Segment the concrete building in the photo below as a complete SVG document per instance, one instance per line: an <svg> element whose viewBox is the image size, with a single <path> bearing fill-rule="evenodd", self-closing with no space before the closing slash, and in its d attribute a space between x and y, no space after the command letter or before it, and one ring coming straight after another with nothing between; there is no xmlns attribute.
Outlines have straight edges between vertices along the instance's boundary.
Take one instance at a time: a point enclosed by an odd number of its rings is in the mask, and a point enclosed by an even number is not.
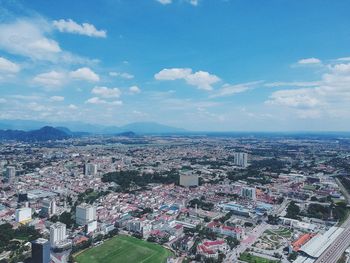
<svg viewBox="0 0 350 263"><path fill-rule="evenodd" d="M86 163L84 167L84 175L87 176L93 176L97 175L97 165L92 163Z"/></svg>
<svg viewBox="0 0 350 263"><path fill-rule="evenodd" d="M32 241L32 262L39 263L49 263L50 261L50 244L48 240L43 238L39 238L39 239Z"/></svg>
<svg viewBox="0 0 350 263"><path fill-rule="evenodd" d="M256 189L253 187L242 187L241 190L241 195L242 197L254 200L256 200Z"/></svg>
<svg viewBox="0 0 350 263"><path fill-rule="evenodd" d="M185 174L180 174L180 180L179 184L182 186L188 187L191 186L198 186L199 181L198 176L198 174L191 174L183 173Z"/></svg>
<svg viewBox="0 0 350 263"><path fill-rule="evenodd" d="M51 247L55 247L60 246L58 245L66 240L66 226L65 224L60 222L56 222L56 223L50 226L50 241Z"/></svg>
<svg viewBox="0 0 350 263"><path fill-rule="evenodd" d="M23 224L28 223L32 218L32 209L27 207L23 207L23 208L16 209L15 216L16 223L17 222Z"/></svg>
<svg viewBox="0 0 350 263"><path fill-rule="evenodd" d="M40 211L40 214L47 217L51 217L51 216L56 214L56 203L54 199L44 199L42 202L42 207Z"/></svg>
<svg viewBox="0 0 350 263"><path fill-rule="evenodd" d="M88 234L95 231L97 228L97 222L98 221L95 220L91 221L87 223L85 228L85 232Z"/></svg>
<svg viewBox="0 0 350 263"><path fill-rule="evenodd" d="M96 220L96 207L93 206L88 204L82 204L76 207L76 223L80 225L85 225L92 221Z"/></svg>
<svg viewBox="0 0 350 263"><path fill-rule="evenodd" d="M136 220L129 221L127 225L128 231L141 233L142 231L142 225L140 221Z"/></svg>
<svg viewBox="0 0 350 263"><path fill-rule="evenodd" d="M248 166L248 154L243 152L237 152L235 153L234 154L234 165L245 168Z"/></svg>
<svg viewBox="0 0 350 263"><path fill-rule="evenodd" d="M5 178L4 176L5 182L10 183L14 181L16 173L15 167L11 166L7 166L9 167L6 167Z"/></svg>

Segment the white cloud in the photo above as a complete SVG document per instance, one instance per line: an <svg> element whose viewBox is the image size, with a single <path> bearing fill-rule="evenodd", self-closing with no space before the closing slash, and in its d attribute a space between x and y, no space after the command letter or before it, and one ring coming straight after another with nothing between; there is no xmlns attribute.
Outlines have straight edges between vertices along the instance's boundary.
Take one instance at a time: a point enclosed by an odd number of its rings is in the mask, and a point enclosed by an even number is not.
<svg viewBox="0 0 350 263"><path fill-rule="evenodd" d="M20 66L16 64L5 58L1 57L0 58L0 72L7 73L16 73L20 71Z"/></svg>
<svg viewBox="0 0 350 263"><path fill-rule="evenodd" d="M64 101L64 97L62 96L51 96L50 99L51 101L58 102Z"/></svg>
<svg viewBox="0 0 350 263"><path fill-rule="evenodd" d="M33 82L36 84L46 87L55 87L62 86L66 81L66 74L62 72L58 72L53 70L53 71L48 72L39 74L33 78Z"/></svg>
<svg viewBox="0 0 350 263"><path fill-rule="evenodd" d="M12 23L2 24L0 26L0 48L8 52L13 54L25 56L33 59L44 60L52 60L56 55L62 51L58 43L54 40L46 36L46 35L50 30L48 26L44 20L26 20L22 19Z"/></svg>
<svg viewBox="0 0 350 263"><path fill-rule="evenodd" d="M134 77L134 75L128 73L122 72L109 72L109 75L114 77L118 77L126 79L133 79Z"/></svg>
<svg viewBox="0 0 350 263"><path fill-rule="evenodd" d="M158 2L162 4L163 5L168 5L173 3L173 0L155 0ZM199 4L199 0L187 0L183 1L190 4L190 5L197 6Z"/></svg>
<svg viewBox="0 0 350 263"><path fill-rule="evenodd" d="M188 0L188 1L191 5L196 6L199 4L199 0Z"/></svg>
<svg viewBox="0 0 350 263"><path fill-rule="evenodd" d="M84 103L91 104L104 104L108 102L104 100L103 100L98 97L93 97L89 99Z"/></svg>
<svg viewBox="0 0 350 263"><path fill-rule="evenodd" d="M309 58L301 59L298 61L298 64L301 64L305 65L310 64L320 64L321 62L321 60L317 58L311 57L313 58Z"/></svg>
<svg viewBox="0 0 350 263"><path fill-rule="evenodd" d="M257 85L261 83L261 81L254 81L256 82L251 82L238 84L234 85L228 84L224 84L220 90L219 90L210 97L220 97L229 96L247 91L253 88Z"/></svg>
<svg viewBox="0 0 350 263"><path fill-rule="evenodd" d="M220 78L215 75L210 74L207 72L203 71L199 71L197 72L196 72L187 76L186 78L186 82L191 85L196 86L200 89L207 90L213 90L212 85L220 81Z"/></svg>
<svg viewBox="0 0 350 263"><path fill-rule="evenodd" d="M94 82L98 82L100 79L99 75L98 75L93 71L89 68L87 67L83 67L78 69L74 71L72 71L70 72L70 76L72 79L83 80Z"/></svg>
<svg viewBox="0 0 350 263"><path fill-rule="evenodd" d="M285 86L302 87L309 87L321 85L319 81L311 81L309 82L277 82L267 83L263 85L266 87L281 87Z"/></svg>
<svg viewBox="0 0 350 263"><path fill-rule="evenodd" d="M91 93L103 98L116 98L120 97L121 93L121 91L117 88L113 88L101 87L97 86L92 89Z"/></svg>
<svg viewBox="0 0 350 263"><path fill-rule="evenodd" d="M72 104L71 103L68 107L69 109L74 110L78 109L78 107L76 105Z"/></svg>
<svg viewBox="0 0 350 263"><path fill-rule="evenodd" d="M77 34L84 35L92 37L100 37L105 38L107 34L105 30L97 30L95 26L91 24L87 23L85 23L79 24L74 21L71 19L63 20L65 19L59 19L61 20L57 20L53 21L53 26L59 30L61 32L65 32Z"/></svg>
<svg viewBox="0 0 350 263"><path fill-rule="evenodd" d="M184 79L189 75L192 73L192 69L188 68L173 68L169 69L164 69L154 75L155 79L160 80L171 80Z"/></svg>
<svg viewBox="0 0 350 263"><path fill-rule="evenodd" d="M281 105L289 107L304 108L310 108L321 105L322 103L314 96L312 96L311 89L297 89L293 90L283 90L277 91L273 93L272 94L267 102L269 104Z"/></svg>
<svg viewBox="0 0 350 263"><path fill-rule="evenodd" d="M205 90L212 90L212 85L220 81L220 78L215 75L209 73L204 71L198 71L194 73L192 73L192 69L188 68L173 68L169 69L164 69L154 75L155 79L160 80L172 80L183 79L190 85L197 86L197 88Z"/></svg>
<svg viewBox="0 0 350 263"><path fill-rule="evenodd" d="M0 98L0 104L3 104L7 102L7 100L3 98Z"/></svg>
<svg viewBox="0 0 350 263"><path fill-rule="evenodd" d="M89 99L84 103L89 104L96 104L96 105L100 104L115 105L119 106L123 104L122 101L118 100L114 101L109 101L101 99L98 97L93 97Z"/></svg>
<svg viewBox="0 0 350 263"><path fill-rule="evenodd" d="M133 86L129 87L129 92L133 94L137 94L141 92L141 89L137 86Z"/></svg>
<svg viewBox="0 0 350 263"><path fill-rule="evenodd" d="M318 85L307 87L309 88L298 88L281 90L273 92L266 103L270 105L278 105L298 109L297 114L301 117L305 118L313 116L321 116L321 114L328 114L332 113L334 115L339 114L345 111L350 112L350 88L349 90L350 82L350 63L346 64L329 65L327 73L323 74L321 80L317 82ZM302 114L303 110L306 111L305 114Z"/></svg>
<svg viewBox="0 0 350 263"><path fill-rule="evenodd" d="M343 58L338 58L337 61L347 62L350 61L350 57L341 57Z"/></svg>
<svg viewBox="0 0 350 263"><path fill-rule="evenodd" d="M172 2L172 0L157 0L158 2L164 5L171 4Z"/></svg>

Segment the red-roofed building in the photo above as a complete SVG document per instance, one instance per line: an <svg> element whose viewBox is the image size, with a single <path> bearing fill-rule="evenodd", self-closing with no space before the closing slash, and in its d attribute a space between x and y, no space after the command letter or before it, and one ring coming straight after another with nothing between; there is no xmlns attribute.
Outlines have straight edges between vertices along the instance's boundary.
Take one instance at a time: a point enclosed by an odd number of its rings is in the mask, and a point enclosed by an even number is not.
<svg viewBox="0 0 350 263"><path fill-rule="evenodd" d="M219 222L213 221L206 226L216 233L224 235L233 237L237 239L242 239L244 235L244 231L243 228L237 227L233 227L231 226L221 225Z"/></svg>
<svg viewBox="0 0 350 263"><path fill-rule="evenodd" d="M224 240L216 240L214 241L206 241L201 244L197 246L197 253L206 257L211 258L218 258L218 254L220 251L224 252L229 248Z"/></svg>

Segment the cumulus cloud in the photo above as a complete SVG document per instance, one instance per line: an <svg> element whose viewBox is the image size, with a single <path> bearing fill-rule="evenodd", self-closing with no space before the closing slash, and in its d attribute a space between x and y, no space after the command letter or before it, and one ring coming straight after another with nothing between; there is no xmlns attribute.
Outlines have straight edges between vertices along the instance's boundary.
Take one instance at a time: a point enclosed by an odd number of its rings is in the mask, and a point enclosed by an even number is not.
<svg viewBox="0 0 350 263"><path fill-rule="evenodd" d="M20 66L13 62L3 57L0 57L0 73L16 73L20 71Z"/></svg>
<svg viewBox="0 0 350 263"><path fill-rule="evenodd" d="M141 89L137 86L134 85L134 86L129 87L129 92L132 94L137 94L141 92Z"/></svg>
<svg viewBox="0 0 350 263"><path fill-rule="evenodd" d="M0 24L0 48L12 54L20 55L28 57L33 59L44 60L52 60L56 55L62 51L58 43L54 40L48 37L47 34L50 30L48 26L44 20L26 20L22 19L11 23Z"/></svg>
<svg viewBox="0 0 350 263"><path fill-rule="evenodd" d="M70 33L84 35L91 37L100 37L104 38L107 36L107 32L104 30L97 30L95 26L91 24L87 23L85 23L79 24L71 19L61 19L59 20L54 20L53 22L53 26L61 32L65 32Z"/></svg>
<svg viewBox="0 0 350 263"><path fill-rule="evenodd" d="M17 20L0 24L0 49L9 53L29 58L33 60L38 60L56 63L79 64L94 63L97 61L81 57L66 51L62 49L57 41L52 38L52 31L53 27L50 22L43 18L39 18L18 18Z"/></svg>
<svg viewBox="0 0 350 263"><path fill-rule="evenodd" d="M83 67L71 72L70 73L70 77L73 79L90 81L91 82L98 82L100 79L99 75L98 75L93 71L89 68L87 67Z"/></svg>
<svg viewBox="0 0 350 263"><path fill-rule="evenodd" d="M298 87L289 89L274 91L266 102L266 104L283 106L298 109L298 114L306 118L312 116L320 116L320 112L326 112L334 114L338 112L349 111L350 99L350 63L343 64L328 65L328 72L323 74L321 80L317 82L317 85L307 87L299 88ZM307 109L307 113L302 114L302 109Z"/></svg>
<svg viewBox="0 0 350 263"><path fill-rule="evenodd" d="M120 97L121 93L121 91L117 88L113 88L101 87L97 86L93 88L91 92L93 94L103 98L116 98Z"/></svg>
<svg viewBox="0 0 350 263"><path fill-rule="evenodd" d="M62 96L51 96L50 99L51 101L58 102L64 101L64 97Z"/></svg>
<svg viewBox="0 0 350 263"><path fill-rule="evenodd" d="M63 71L58 71L54 70L47 72L39 74L33 78L33 83L47 88L56 88L64 85L68 83L73 80L78 80L92 82L98 82L100 79L98 75L93 71L89 68L85 67L78 69L74 71L67 72Z"/></svg>
<svg viewBox="0 0 350 263"><path fill-rule="evenodd" d="M313 58L309 58L301 59L298 61L298 64L304 65L311 64L320 64L321 62L321 60L317 58L311 57Z"/></svg>
<svg viewBox="0 0 350 263"><path fill-rule="evenodd" d="M220 78L215 75L209 73L204 71L199 71L192 73L192 69L188 68L172 68L170 69L164 69L157 73L154 76L156 80L175 80L182 79L184 80L190 85L196 86L198 89L207 90L213 90L212 85L220 81Z"/></svg>
<svg viewBox="0 0 350 263"><path fill-rule="evenodd" d="M48 72L39 74L33 78L33 82L36 84L46 87L57 87L61 86L65 83L66 79L66 74L62 72L54 71L55 70Z"/></svg>

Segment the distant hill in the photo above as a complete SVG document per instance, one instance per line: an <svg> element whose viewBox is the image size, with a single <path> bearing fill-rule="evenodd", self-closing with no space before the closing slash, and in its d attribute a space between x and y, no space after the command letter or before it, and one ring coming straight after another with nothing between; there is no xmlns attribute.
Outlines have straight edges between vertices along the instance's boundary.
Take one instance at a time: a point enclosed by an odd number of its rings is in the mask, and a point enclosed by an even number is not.
<svg viewBox="0 0 350 263"><path fill-rule="evenodd" d="M116 134L117 136L130 137L135 137L136 135L134 132L130 131L126 132L124 132Z"/></svg>
<svg viewBox="0 0 350 263"><path fill-rule="evenodd" d="M154 122L138 122L132 123L122 126L106 126L89 124L80 122L76 122L46 123L41 121L21 120L0 120L0 129L21 130L28 131L38 129L44 126L48 126L57 127L57 129L62 131L70 135L77 135L78 131L81 135L85 135L89 133L94 134L108 134L113 135L122 133L127 132L132 132L136 134L171 134L184 133L188 132L184 129L174 127L161 124ZM70 134L73 132L75 134ZM68 133L67 128L69 131Z"/></svg>
<svg viewBox="0 0 350 263"><path fill-rule="evenodd" d="M8 140L29 141L38 141L59 140L66 139L72 136L68 134L61 130L49 126L45 126L37 130L28 131L14 130L0 130L0 140Z"/></svg>
<svg viewBox="0 0 350 263"><path fill-rule="evenodd" d="M165 125L154 122L134 122L136 123L132 123L119 127L123 130L133 131L134 133L141 134L166 134L179 133L183 133L187 131L185 129L177 128L170 126Z"/></svg>

